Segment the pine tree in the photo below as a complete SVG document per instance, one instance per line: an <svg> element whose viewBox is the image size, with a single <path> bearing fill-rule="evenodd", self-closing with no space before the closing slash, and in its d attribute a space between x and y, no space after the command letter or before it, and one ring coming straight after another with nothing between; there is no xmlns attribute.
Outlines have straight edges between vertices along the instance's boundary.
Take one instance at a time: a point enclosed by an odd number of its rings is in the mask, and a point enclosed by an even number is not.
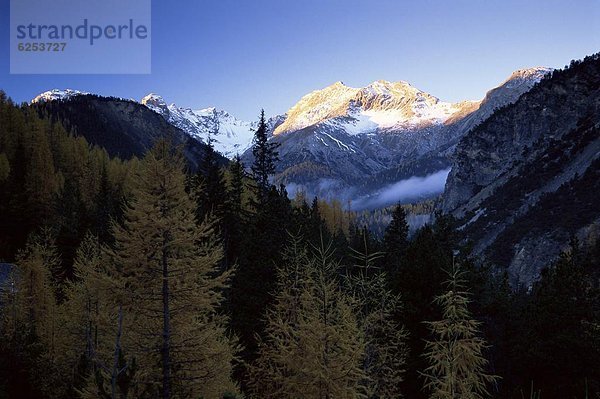
<svg viewBox="0 0 600 399"><path fill-rule="evenodd" d="M573 392L583 393L587 386L591 392L600 391L600 336L593 336L594 324L600 323L600 291L597 265L581 248L577 240L573 240L568 251L561 254L559 259L542 272L541 279L532 286L530 302L523 313L521 323L516 326L517 339L515 353L518 357L518 370L524 378L524 384L534 381L536 386L542 390L542 396L555 397L565 397Z"/></svg>
<svg viewBox="0 0 600 399"><path fill-rule="evenodd" d="M236 273L232 279L230 301L232 320L232 326L239 337L244 348L243 360L249 363L253 361L256 355L257 344L256 339L257 335L262 335L265 326L264 317L265 312L272 302L276 284L276 265L281 262L282 249L287 245L288 236L287 231L294 231L291 205L284 188L277 189L271 185L260 207L251 209L255 212L250 213L244 236L243 245ZM244 376L240 375L239 380L245 380Z"/></svg>
<svg viewBox="0 0 600 399"><path fill-rule="evenodd" d="M254 135L252 150L254 158L254 162L251 168L254 177L257 183L259 192L259 200L266 197L270 185L269 180L269 176L276 172L276 163L278 160L278 152L277 150L278 144L268 142L267 127L264 110L261 111L259 123Z"/></svg>
<svg viewBox="0 0 600 399"><path fill-rule="evenodd" d="M394 209L392 215L392 219L385 231L384 238L385 252L386 250L388 263L394 262L396 264L390 266L397 266L398 259L403 255L408 243L408 235L409 227L406 218L406 212L400 203Z"/></svg>
<svg viewBox="0 0 600 399"><path fill-rule="evenodd" d="M10 164L8 158L5 153L0 153L0 184L7 180L10 174Z"/></svg>
<svg viewBox="0 0 600 399"><path fill-rule="evenodd" d="M217 240L213 225L209 220L197 225L195 215L196 206L186 191L182 157L171 149L167 142L160 141L146 156L140 165L131 199L126 209L123 226L115 226L115 256L117 264L122 271L131 300L123 305L129 331L124 331L124 345L136 358L139 369L135 380L149 396L159 395L163 398L186 397L216 397L236 388L230 378L234 351L232 342L225 333L225 320L214 311L221 301L221 293L229 274L215 275L217 266L222 256L222 249Z"/></svg>
<svg viewBox="0 0 600 399"><path fill-rule="evenodd" d="M199 188L198 197L198 219L201 221L210 214L221 221L225 213L225 208L227 195L225 182L223 172L218 162L217 153L214 148L214 141L213 136L218 135L220 126L216 115L214 115L212 129L209 133L206 142L205 152L200 167L198 175Z"/></svg>
<svg viewBox="0 0 600 399"><path fill-rule="evenodd" d="M464 285L464 273L455 265L449 274L450 278L447 282L448 291L436 297L435 302L442 308L443 320L426 323L435 339L427 342L425 355L430 364L424 373L426 380L425 388L430 391L430 399L453 399L457 398L474 399L490 397L486 384L495 382L498 377L486 373L485 369L488 363L482 352L488 347L480 336L479 328L481 323L473 319L468 309L469 299L469 294Z"/></svg>
<svg viewBox="0 0 600 399"><path fill-rule="evenodd" d="M323 234L326 240L329 238L329 232L326 227L323 218L320 207L318 198L315 197L310 208L309 219L309 228L307 237L311 240L313 240L316 245Z"/></svg>
<svg viewBox="0 0 600 399"><path fill-rule="evenodd" d="M241 253L241 245L243 238L243 229L246 219L244 204L244 187L245 171L239 155L236 155L230 164L228 169L229 183L227 189L227 196L224 219L223 218L224 242L224 247L227 266L235 265Z"/></svg>

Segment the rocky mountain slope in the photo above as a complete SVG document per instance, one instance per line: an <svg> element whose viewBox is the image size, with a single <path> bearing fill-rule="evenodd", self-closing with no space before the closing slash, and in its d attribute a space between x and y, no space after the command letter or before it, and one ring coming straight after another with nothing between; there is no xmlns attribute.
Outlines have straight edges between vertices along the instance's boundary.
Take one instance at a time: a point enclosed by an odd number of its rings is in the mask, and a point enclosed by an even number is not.
<svg viewBox="0 0 600 399"><path fill-rule="evenodd" d="M499 266L507 267L513 284L530 284L537 276L542 268L567 245L572 235L586 241L597 235L600 218L597 193L600 188L600 58L596 55L574 63L567 69L555 72L512 104L496 111L493 115L467 134L457 146L442 202L441 209L456 216L467 239L473 240L475 253L484 254Z"/></svg>
<svg viewBox="0 0 600 399"><path fill-rule="evenodd" d="M387 185L415 175L423 176L448 168L450 163L449 158L457 141L470 129L491 115L496 108L514 102L550 71L546 68L532 68L517 71L498 87L488 92L483 100L447 103L404 82L377 81L363 88L351 88L340 82L308 94L287 112L287 117L273 132L273 141L279 143L280 161L276 178L280 182L304 189L312 194L323 196L354 196L379 190ZM245 153L246 162L251 162L251 154Z"/></svg>
<svg viewBox="0 0 600 399"><path fill-rule="evenodd" d="M106 149L110 155L128 158L135 156L141 157L158 139L166 137L173 141L173 145L182 145L184 149L184 154L192 169L197 169L205 153L206 145L195 139L180 129L170 124L162 117L145 106L134 101L111 97L102 97L74 91L60 91L56 90L41 94L30 104L42 115L47 115L56 120L60 120L66 128L76 134L82 135L92 144L98 145ZM221 162L227 162L225 158L221 158Z"/></svg>

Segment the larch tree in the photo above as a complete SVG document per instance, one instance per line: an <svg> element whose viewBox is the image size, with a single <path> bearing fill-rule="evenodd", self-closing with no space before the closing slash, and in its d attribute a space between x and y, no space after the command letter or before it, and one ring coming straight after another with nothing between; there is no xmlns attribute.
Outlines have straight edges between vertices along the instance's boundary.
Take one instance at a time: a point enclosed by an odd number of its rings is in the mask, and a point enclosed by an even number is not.
<svg viewBox="0 0 600 399"><path fill-rule="evenodd" d="M115 243L115 261L122 273L130 298L124 305L124 310L129 319L123 338L125 348L136 358L138 369L135 379L141 387L137 389L141 396L169 398L184 397L218 397L229 391L235 391L237 386L230 380L235 353L234 342L226 335L224 318L216 312L229 274L217 275L216 270L223 253L211 222L205 221L198 226L195 216L196 204L184 189L183 158L165 141L159 141L139 165L131 198L125 212L123 225L114 227Z"/></svg>
<svg viewBox="0 0 600 399"><path fill-rule="evenodd" d="M272 306L268 309L266 317L265 338L259 338L258 345L258 357L255 363L250 367L250 387L252 392L260 397L271 398L289 398L303 396L303 385L298 383L296 374L301 354L298 347L297 327L302 314L302 294L311 283L310 271L306 266L308 262L307 252L300 237L292 236L289 244L283 252L282 262L277 271L277 292Z"/></svg>
<svg viewBox="0 0 600 399"><path fill-rule="evenodd" d="M351 299L341 290L338 278L340 266L335 257L331 244L325 245L322 240L320 244L315 250L313 262L310 266L313 272L314 286L303 294L303 300L305 304L305 316L301 319L298 327L301 332L299 345L307 354L302 364L307 397L324 398L359 398L365 396L366 390L363 384L367 377L360 366L365 352L365 341L353 308Z"/></svg>
<svg viewBox="0 0 600 399"><path fill-rule="evenodd" d="M122 305L125 292L122 280L110 260L110 252L100 245L98 238L92 235L87 235L78 249L74 264L75 279L67 285L65 302L61 306L63 310L62 314L65 318L62 336L62 346L70 367L77 370L73 384L83 398L101 397L115 399L126 396L129 389L128 382L136 371L130 362L126 362L121 346L121 339L123 332L123 312Z"/></svg>
<svg viewBox="0 0 600 399"><path fill-rule="evenodd" d="M278 272L278 293L274 304L267 314L266 338L259 343L259 357L252 370L253 382L252 387L255 394L262 398L354 398L365 397L365 390L362 384L366 378L360 366L364 351L364 341L348 297L342 292L335 276L338 268L329 246L317 249L315 255L309 255L297 238L291 240L283 265Z"/></svg>
<svg viewBox="0 0 600 399"><path fill-rule="evenodd" d="M404 376L409 351L407 341L409 332L395 319L402 306L400 296L392 293L388 286L388 279L385 273L375 266L377 260L382 257L382 253L369 253L365 241L365 249L361 251L351 250L355 263L350 273L346 276L346 285L348 290L353 298L361 328L365 337L366 346L362 366L367 378L365 382L369 397L378 398L402 398L401 386Z"/></svg>
<svg viewBox="0 0 600 399"><path fill-rule="evenodd" d="M61 327L61 320L52 273L59 266L59 259L53 239L48 229L29 238L26 248L18 254L15 269L11 278L15 288L5 291L2 302L7 311L3 313L2 327L4 339L11 343L12 349L24 356L23 360L27 365L31 384L40 388L43 393L49 397L60 397L67 388L65 381L61 377L63 372L59 342Z"/></svg>
<svg viewBox="0 0 600 399"><path fill-rule="evenodd" d="M0 183L5 182L3 181L7 180L10 175L10 164L8 159L5 153L0 153Z"/></svg>
<svg viewBox="0 0 600 399"><path fill-rule="evenodd" d="M53 156L48 138L44 130L44 124L40 121L33 120L30 127L32 129L28 163L26 167L25 184L25 191L28 197L28 203L30 215L33 220L41 220L48 221L51 215L55 200L61 186L61 180L55 169Z"/></svg>
<svg viewBox="0 0 600 399"><path fill-rule="evenodd" d="M453 266L446 283L448 291L436 297L435 302L441 307L443 317L442 321L426 322L435 339L426 342L425 355L430 365L425 370L423 374L426 380L425 388L429 391L431 399L481 399L489 396L487 385L496 381L498 377L486 373L487 359L482 355L487 346L484 339L480 337L479 327L481 323L473 319L468 308L470 294L465 287L464 275L459 266Z"/></svg>

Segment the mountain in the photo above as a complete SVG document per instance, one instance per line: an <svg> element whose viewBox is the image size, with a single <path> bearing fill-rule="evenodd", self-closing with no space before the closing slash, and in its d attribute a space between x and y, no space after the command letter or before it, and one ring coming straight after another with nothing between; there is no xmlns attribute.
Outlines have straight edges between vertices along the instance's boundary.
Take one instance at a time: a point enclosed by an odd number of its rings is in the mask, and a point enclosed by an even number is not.
<svg viewBox="0 0 600 399"><path fill-rule="evenodd" d="M42 93L37 96L33 99L31 101L32 104L45 102L50 101L54 101L67 100L75 96L82 95L86 95L91 93L82 92L77 90L69 89L63 89L65 90L58 89L54 89Z"/></svg>
<svg viewBox="0 0 600 399"><path fill-rule="evenodd" d="M134 101L113 97L104 97L71 90L54 90L40 94L30 104L42 115L46 115L53 119L61 122L67 129L76 134L84 136L88 142L105 148L110 155L123 158L140 157L160 138L169 138L175 146L183 146L184 155L192 169L198 168L206 150L206 146L180 129L170 124L161 116L147 107ZM228 161L224 158L220 158L223 165Z"/></svg>
<svg viewBox="0 0 600 399"><path fill-rule="evenodd" d="M569 68L555 72L519 98L516 102L499 109L461 139L452 158L452 167L441 202L441 210L456 217L467 240L473 241L474 252L485 256L497 265L507 269L514 285L530 285L544 267L568 245L571 237L576 236L585 244L597 240L600 223L600 210L597 193L600 189L600 56L589 56L582 62L573 62Z"/></svg>
<svg viewBox="0 0 600 399"><path fill-rule="evenodd" d="M297 189L305 190L314 195L354 198L358 196L380 191L387 186L415 175L424 176L449 168L451 155L458 140L468 131L491 115L495 109L515 101L537 83L550 69L537 67L517 71L498 87L489 91L482 101L445 102L404 82L377 81L363 88L349 87L340 82L308 94L288 111L285 120L274 129L272 140L279 144L280 161L276 181ZM247 164L252 161L251 154L247 151L244 157Z"/></svg>
<svg viewBox="0 0 600 399"><path fill-rule="evenodd" d="M141 103L159 114L171 124L179 128L193 137L205 143L210 133L215 149L223 155L230 158L245 151L251 147L255 123L239 120L225 111L214 108L208 108L196 110L179 107L174 104L167 105L161 96L152 93L142 98Z"/></svg>
<svg viewBox="0 0 600 399"><path fill-rule="evenodd" d="M489 91L482 101L445 102L403 81L391 82L380 80L361 88L349 87L340 82L306 95L284 115L278 115L268 119L270 140L279 144L280 160L274 182L285 184L292 194L298 190L306 191L309 195L355 201L355 207L376 203L383 206L396 202L399 198L388 194L396 183L415 177L435 176L436 186L413 196L412 200L439 194L443 188L444 178L450 166L450 157L458 140L468 131L486 119L498 108L515 101L541 79L550 69L538 67L516 71L501 85ZM256 123L239 120L227 112L214 108L194 110L167 103L158 94L149 94L139 102L173 127L200 142L205 142L210 134L216 150L228 158L241 153L245 164L250 165L253 161L250 149ZM33 102L39 104L61 100L85 98L85 93L69 90L54 90L40 95ZM382 196L387 199L382 202L376 199ZM133 142L126 147L136 147Z"/></svg>

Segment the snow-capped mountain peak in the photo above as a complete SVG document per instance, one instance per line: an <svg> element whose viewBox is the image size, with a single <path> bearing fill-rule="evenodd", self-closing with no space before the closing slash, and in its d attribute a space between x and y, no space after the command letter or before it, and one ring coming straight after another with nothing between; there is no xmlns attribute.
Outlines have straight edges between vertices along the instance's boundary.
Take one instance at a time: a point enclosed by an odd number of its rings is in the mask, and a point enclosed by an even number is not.
<svg viewBox="0 0 600 399"><path fill-rule="evenodd" d="M166 103L161 96L154 93L150 93L141 99L140 103L144 105L163 116L168 116L169 111Z"/></svg>
<svg viewBox="0 0 600 399"><path fill-rule="evenodd" d="M85 95L89 94L89 93L71 89L63 89L65 90L57 89L54 89L47 91L40 94L31 100L32 105L34 103L50 101L66 100L74 96L81 95Z"/></svg>
<svg viewBox="0 0 600 399"><path fill-rule="evenodd" d="M533 85L538 83L544 76L552 72L553 70L552 68L542 67L533 67L531 68L520 69L513 72L506 81L503 82L503 85L508 88L514 88L523 85L533 86Z"/></svg>
<svg viewBox="0 0 600 399"><path fill-rule="evenodd" d="M217 151L228 157L242 153L251 146L253 135L253 123L239 120L227 112L213 107L195 110L189 108L179 107L174 104L167 105L166 101L158 94L151 93L141 99L140 103L160 114L170 123L186 132L193 137L201 141L206 142L208 135L212 134L213 145Z"/></svg>
<svg viewBox="0 0 600 399"><path fill-rule="evenodd" d="M431 95L418 89L404 81L392 82L384 80L378 80L362 88L353 88L337 82L323 89L312 92L301 98L299 102L289 110L287 119L274 131L275 135L298 130L321 123L332 123L338 126L345 124L349 133L353 134L368 133L393 128L442 123L462 108L462 104L454 104L443 102Z"/></svg>

